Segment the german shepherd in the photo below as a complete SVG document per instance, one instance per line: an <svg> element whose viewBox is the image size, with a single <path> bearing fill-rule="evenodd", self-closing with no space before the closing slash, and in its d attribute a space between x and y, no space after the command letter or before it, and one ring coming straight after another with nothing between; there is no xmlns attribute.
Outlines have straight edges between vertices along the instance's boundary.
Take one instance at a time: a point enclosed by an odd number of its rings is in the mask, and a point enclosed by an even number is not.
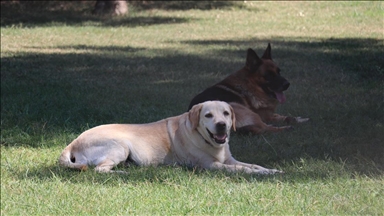
<svg viewBox="0 0 384 216"><path fill-rule="evenodd" d="M189 106L190 110L193 105L210 100L215 100L224 101L228 103L233 107L237 121L236 122L236 128L242 132L251 132L256 134L260 134L266 132L280 132L288 129L292 129L292 126L282 126L278 127L266 124L265 122L285 122L288 124L305 122L309 120L308 118L285 116L280 115L275 113L275 109L279 103L284 103L286 98L283 92L289 88L290 84L285 78L280 75L280 69L273 61L271 57L271 47L269 42L268 46L261 58L259 58L255 51L249 48L247 52L246 63L244 67L238 71L228 76L223 80L216 84L206 89L202 92L194 97Z"/></svg>

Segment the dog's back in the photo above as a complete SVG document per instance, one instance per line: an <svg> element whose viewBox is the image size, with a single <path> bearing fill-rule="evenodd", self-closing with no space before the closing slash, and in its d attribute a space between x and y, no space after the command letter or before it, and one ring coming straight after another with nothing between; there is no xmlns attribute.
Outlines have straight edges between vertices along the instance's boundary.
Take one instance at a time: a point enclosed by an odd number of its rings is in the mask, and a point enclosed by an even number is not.
<svg viewBox="0 0 384 216"><path fill-rule="evenodd" d="M155 165L165 163L171 163L175 160L170 152L172 147L171 143L180 118L188 116L186 112L185 114L146 124L115 124L101 125L90 129L84 132L67 146L63 151L59 158L58 163L62 166L80 170L86 170L88 166L96 166L96 170L102 172L110 172L113 167L122 162L130 161L138 165Z"/></svg>
<svg viewBox="0 0 384 216"><path fill-rule="evenodd" d="M213 86L206 89L202 92L194 97L191 101L189 105L188 110L190 110L194 105L205 102L206 101L223 101L228 103L233 102L243 104L243 100L241 94L224 87L220 87L216 85Z"/></svg>

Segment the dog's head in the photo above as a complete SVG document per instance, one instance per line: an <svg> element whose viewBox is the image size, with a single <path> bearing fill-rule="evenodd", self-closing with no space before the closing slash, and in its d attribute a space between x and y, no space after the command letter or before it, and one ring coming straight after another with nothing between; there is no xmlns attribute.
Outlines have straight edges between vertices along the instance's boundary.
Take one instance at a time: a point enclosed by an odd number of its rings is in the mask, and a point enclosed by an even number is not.
<svg viewBox="0 0 384 216"><path fill-rule="evenodd" d="M283 91L287 90L290 84L285 78L280 75L280 70L271 57L271 47L268 42L268 46L261 58L259 58L255 51L249 48L247 52L246 64L245 69L247 70L248 80L251 82L257 83L263 90L267 94L271 97L277 99L280 103L284 103L286 99Z"/></svg>
<svg viewBox="0 0 384 216"><path fill-rule="evenodd" d="M219 147L223 144L228 143L230 134L231 126L236 131L235 124L235 117L234 112L231 106L225 102L217 101L206 101L208 102L201 103L194 106L192 108L189 112L189 119L191 123L192 129L197 131L202 137L205 141L215 147Z"/></svg>

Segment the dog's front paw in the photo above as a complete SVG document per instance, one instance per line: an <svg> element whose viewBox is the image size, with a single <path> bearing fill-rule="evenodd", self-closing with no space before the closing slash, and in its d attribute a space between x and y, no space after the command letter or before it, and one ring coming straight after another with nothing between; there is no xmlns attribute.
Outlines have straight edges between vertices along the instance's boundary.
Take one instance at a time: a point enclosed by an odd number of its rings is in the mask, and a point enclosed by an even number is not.
<svg viewBox="0 0 384 216"><path fill-rule="evenodd" d="M268 169L267 173L265 174L271 174L284 173L283 171L275 169Z"/></svg>
<svg viewBox="0 0 384 216"><path fill-rule="evenodd" d="M276 173L281 173L281 174L285 172L279 170L273 169L264 169L262 170L257 170L257 174L267 175L278 174Z"/></svg>
<svg viewBox="0 0 384 216"><path fill-rule="evenodd" d="M278 173L283 174L284 172L284 171L273 169L269 169L271 175L272 174L277 174Z"/></svg>
<svg viewBox="0 0 384 216"><path fill-rule="evenodd" d="M295 117L295 121L298 123L301 123L309 121L309 118Z"/></svg>
<svg viewBox="0 0 384 216"><path fill-rule="evenodd" d="M130 174L128 172L120 170L116 170L112 171L111 169L111 172L119 174Z"/></svg>

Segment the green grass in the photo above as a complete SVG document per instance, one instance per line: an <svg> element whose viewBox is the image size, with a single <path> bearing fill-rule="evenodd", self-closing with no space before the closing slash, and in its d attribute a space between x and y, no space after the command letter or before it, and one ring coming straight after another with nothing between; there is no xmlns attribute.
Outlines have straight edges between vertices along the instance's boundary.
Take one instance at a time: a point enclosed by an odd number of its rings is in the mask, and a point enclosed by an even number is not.
<svg viewBox="0 0 384 216"><path fill-rule="evenodd" d="M161 4L149 1L131 3L129 15L122 17L99 17L91 15L92 2L66 2L58 6L53 3L42 5L38 2L2 3L1 14L1 215L73 215L106 214L110 215L139 214L160 214L273 215L379 215L383 213L384 129L384 78L382 17L384 4L377 2L211 2L187 3L169 2ZM261 176L189 169L185 167L118 167L130 173L125 175L72 171L58 167L56 162L63 148L84 130L97 125L111 123L147 123L185 112L192 97L202 90L243 66L247 47L254 48L260 56L270 41L272 45L272 55L291 85L286 93L287 103L278 107L277 113L311 118L310 122L296 126L294 131L256 136L232 134L231 151L237 160L285 170L285 175Z"/></svg>

